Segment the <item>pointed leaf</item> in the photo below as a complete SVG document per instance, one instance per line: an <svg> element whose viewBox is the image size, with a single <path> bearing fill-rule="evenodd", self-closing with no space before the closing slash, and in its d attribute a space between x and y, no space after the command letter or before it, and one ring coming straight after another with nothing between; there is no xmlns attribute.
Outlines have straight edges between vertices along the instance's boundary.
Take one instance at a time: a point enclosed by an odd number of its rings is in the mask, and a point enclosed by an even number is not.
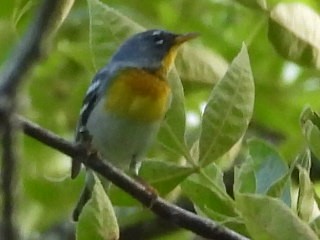
<svg viewBox="0 0 320 240"><path fill-rule="evenodd" d="M206 165L216 160L229 150L242 136L245 132L247 128L252 115L254 100L254 85L248 54L244 44L239 54L230 65L227 72L221 81L217 83L212 92L209 101L206 106L203 116L201 133L199 146L200 152L200 159L201 165Z"/></svg>
<svg viewBox="0 0 320 240"><path fill-rule="evenodd" d="M259 240L293 240L291 239L300 240L314 240L318 239L316 235L307 224L298 218L287 205L285 205L282 201L268 197L259 196L251 194L239 194L236 199L236 205L244 219L246 225L252 239Z"/></svg>
<svg viewBox="0 0 320 240"><path fill-rule="evenodd" d="M307 66L311 66L320 69L320 31L319 27L320 23L320 16L308 6L301 3L280 3L270 12L268 35L269 39L278 53L288 60L291 60L299 64Z"/></svg>
<svg viewBox="0 0 320 240"><path fill-rule="evenodd" d="M79 221L77 225L76 234L77 240L86 240L90 239L101 240L115 240L119 239L119 229L114 211L111 203L99 179L95 175L95 184L93 190L91 199L88 202L84 207L80 216Z"/></svg>

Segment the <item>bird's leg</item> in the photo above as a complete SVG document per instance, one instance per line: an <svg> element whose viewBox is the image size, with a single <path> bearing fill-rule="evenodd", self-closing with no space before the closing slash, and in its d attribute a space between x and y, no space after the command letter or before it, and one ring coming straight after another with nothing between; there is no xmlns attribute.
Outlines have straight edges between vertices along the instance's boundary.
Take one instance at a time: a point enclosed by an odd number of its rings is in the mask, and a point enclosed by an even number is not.
<svg viewBox="0 0 320 240"><path fill-rule="evenodd" d="M71 178L74 179L79 173L81 169L81 162L85 162L92 157L96 155L99 157L97 150L93 148L92 143L92 137L89 133L87 129L83 125L78 131L77 141L85 150L85 156L77 156L72 159L71 174Z"/></svg>
<svg viewBox="0 0 320 240"><path fill-rule="evenodd" d="M137 159L136 155L133 155L131 160L130 163L129 170L130 174L134 177L138 177L139 170L141 166L141 161L137 160Z"/></svg>
<svg viewBox="0 0 320 240"><path fill-rule="evenodd" d="M92 189L91 189L86 185L83 189L79 199L77 203L75 208L74 208L72 216L73 220L73 221L77 222L81 213L82 210L84 206L88 201L91 197L92 191Z"/></svg>
<svg viewBox="0 0 320 240"><path fill-rule="evenodd" d="M96 156L100 158L101 157L98 152L92 145L92 137L86 127L83 126L79 131L80 139L79 143L80 142L83 145L86 150L88 156Z"/></svg>

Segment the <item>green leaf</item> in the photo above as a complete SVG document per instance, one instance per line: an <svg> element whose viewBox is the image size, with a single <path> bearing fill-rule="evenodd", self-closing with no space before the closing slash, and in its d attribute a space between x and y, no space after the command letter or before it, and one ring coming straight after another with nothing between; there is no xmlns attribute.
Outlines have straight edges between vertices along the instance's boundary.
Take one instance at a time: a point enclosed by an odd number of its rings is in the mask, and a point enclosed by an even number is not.
<svg viewBox="0 0 320 240"><path fill-rule="evenodd" d="M176 61L176 67L182 80L194 83L209 84L210 86L217 83L223 76L227 70L228 64L226 60L221 56L214 52L210 49L204 47L196 46L191 46L187 45L182 47Z"/></svg>
<svg viewBox="0 0 320 240"><path fill-rule="evenodd" d="M234 170L234 183L233 190L235 195L239 194L240 193L254 193L256 190L256 179L252 161L251 157L248 157L244 163L239 167L235 167Z"/></svg>
<svg viewBox="0 0 320 240"><path fill-rule="evenodd" d="M309 176L310 174L311 160L310 151L306 150L305 154L304 154L298 159L297 163L298 163L297 167L299 171L299 190L298 194L297 211L300 218L308 222L310 219L313 212L314 196L314 191L312 183Z"/></svg>
<svg viewBox="0 0 320 240"><path fill-rule="evenodd" d="M320 239L320 216L319 216L313 220L310 224L310 226Z"/></svg>
<svg viewBox="0 0 320 240"><path fill-rule="evenodd" d="M159 144L163 146L168 151L178 156L187 156L188 160L188 152L184 137L185 131L185 111L184 98L183 87L177 71L174 68L169 75L169 83L171 87L173 95L171 105L162 124L159 134L157 139Z"/></svg>
<svg viewBox="0 0 320 240"><path fill-rule="evenodd" d="M243 135L247 128L252 115L254 100L254 87L253 78L250 65L248 53L245 45L244 44L238 56L232 62L222 80L217 83L212 92L203 114L202 127L199 146L200 152L200 162L202 166L206 165L216 160L229 150Z"/></svg>
<svg viewBox="0 0 320 240"><path fill-rule="evenodd" d="M311 150L315 155L319 160L320 158L320 129L319 131L320 123L320 118L316 112L312 111L310 107L306 107L301 114L300 119L301 126L303 134Z"/></svg>
<svg viewBox="0 0 320 240"><path fill-rule="evenodd" d="M94 176L95 182L91 198L88 202L84 207L80 216L78 224L77 223L76 234L77 240L86 240L90 239L101 240L115 240L119 239L119 229L114 211L111 203L98 177Z"/></svg>
<svg viewBox="0 0 320 240"><path fill-rule="evenodd" d="M248 236L248 232L245 225L243 219L242 221L241 217L232 217L223 215L218 213L214 211L209 208L205 208L205 210L204 212L199 209L196 206L196 212L201 215L204 215L226 227L232 229L238 233L243 235Z"/></svg>
<svg viewBox="0 0 320 240"><path fill-rule="evenodd" d="M320 31L319 27L320 23L320 17L316 12L306 5L299 3L280 3L270 12L268 36L276 51L285 58L305 66L311 66L320 69Z"/></svg>
<svg viewBox="0 0 320 240"><path fill-rule="evenodd" d="M279 153L271 146L260 140L250 140L248 143L250 154L253 160L254 164L254 170L256 178L256 185L257 183L256 193L262 194L266 194L271 187L279 180L288 173L289 170L287 165L281 157ZM283 194L281 197L289 206L291 204L290 191L290 185L284 185Z"/></svg>
<svg viewBox="0 0 320 240"><path fill-rule="evenodd" d="M230 216L234 217L238 215L235 213L233 200L226 192L225 185L224 187L222 172L213 164L204 169L199 173L196 173L188 177L181 185L183 191L202 212L206 215L206 209L210 209L218 214L226 216Z"/></svg>
<svg viewBox="0 0 320 240"><path fill-rule="evenodd" d="M291 204L291 197L290 193L291 181L291 171L289 171L282 177L271 185L267 192L267 195L271 197L277 198L281 198L289 207Z"/></svg>
<svg viewBox="0 0 320 240"><path fill-rule="evenodd" d="M308 173L305 169L301 168L299 168L299 190L297 208L298 214L300 218L306 221L309 221L312 215L313 211L314 198L313 197L313 186Z"/></svg>
<svg viewBox="0 0 320 240"><path fill-rule="evenodd" d="M244 219L246 225L252 239L259 240L299 240L314 240L318 239L315 234L308 225L301 220L293 213L291 209L282 202L280 200L264 196L259 196L251 194L239 194L236 199L236 205Z"/></svg>
<svg viewBox="0 0 320 240"><path fill-rule="evenodd" d="M200 172L189 177L192 179L192 180L202 184L210 188L214 191L220 190L218 191L220 191L228 197L226 190L226 189L223 178L223 172L214 162L206 167L199 170Z"/></svg>
<svg viewBox="0 0 320 240"><path fill-rule="evenodd" d="M187 167L183 167L169 162L161 161L153 161L149 160L144 162L139 172L139 174L142 178L144 180L149 184L154 187L157 192L162 196L168 193L172 190L189 175L194 172L194 169Z"/></svg>

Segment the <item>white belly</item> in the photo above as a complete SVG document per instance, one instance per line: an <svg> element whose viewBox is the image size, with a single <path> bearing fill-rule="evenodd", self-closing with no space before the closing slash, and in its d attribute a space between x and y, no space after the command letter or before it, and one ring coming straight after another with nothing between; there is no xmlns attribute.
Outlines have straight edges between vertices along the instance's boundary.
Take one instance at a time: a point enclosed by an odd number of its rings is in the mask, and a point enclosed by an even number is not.
<svg viewBox="0 0 320 240"><path fill-rule="evenodd" d="M120 168L124 169L128 169L131 160L134 156L139 162L156 136L160 126L160 121L149 123L142 123L116 116L110 113L105 113L103 104L104 100L101 100L94 109L89 118L87 124L87 128L92 138L93 147L97 149L102 156Z"/></svg>

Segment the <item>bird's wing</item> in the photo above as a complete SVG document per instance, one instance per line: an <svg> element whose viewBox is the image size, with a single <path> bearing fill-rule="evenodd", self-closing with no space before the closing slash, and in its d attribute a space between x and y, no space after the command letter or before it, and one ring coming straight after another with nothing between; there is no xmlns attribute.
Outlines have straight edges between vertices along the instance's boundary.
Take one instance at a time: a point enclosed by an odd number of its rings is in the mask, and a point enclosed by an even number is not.
<svg viewBox="0 0 320 240"><path fill-rule="evenodd" d="M94 107L99 101L103 95L102 92L105 88L106 83L110 80L111 76L110 69L106 67L96 74L91 83L86 93L80 112L79 120L77 125L75 137L75 142L82 143L88 135L88 133L86 129L86 125L89 117ZM76 159L72 159L71 178L75 178L79 174L81 167L80 161Z"/></svg>

